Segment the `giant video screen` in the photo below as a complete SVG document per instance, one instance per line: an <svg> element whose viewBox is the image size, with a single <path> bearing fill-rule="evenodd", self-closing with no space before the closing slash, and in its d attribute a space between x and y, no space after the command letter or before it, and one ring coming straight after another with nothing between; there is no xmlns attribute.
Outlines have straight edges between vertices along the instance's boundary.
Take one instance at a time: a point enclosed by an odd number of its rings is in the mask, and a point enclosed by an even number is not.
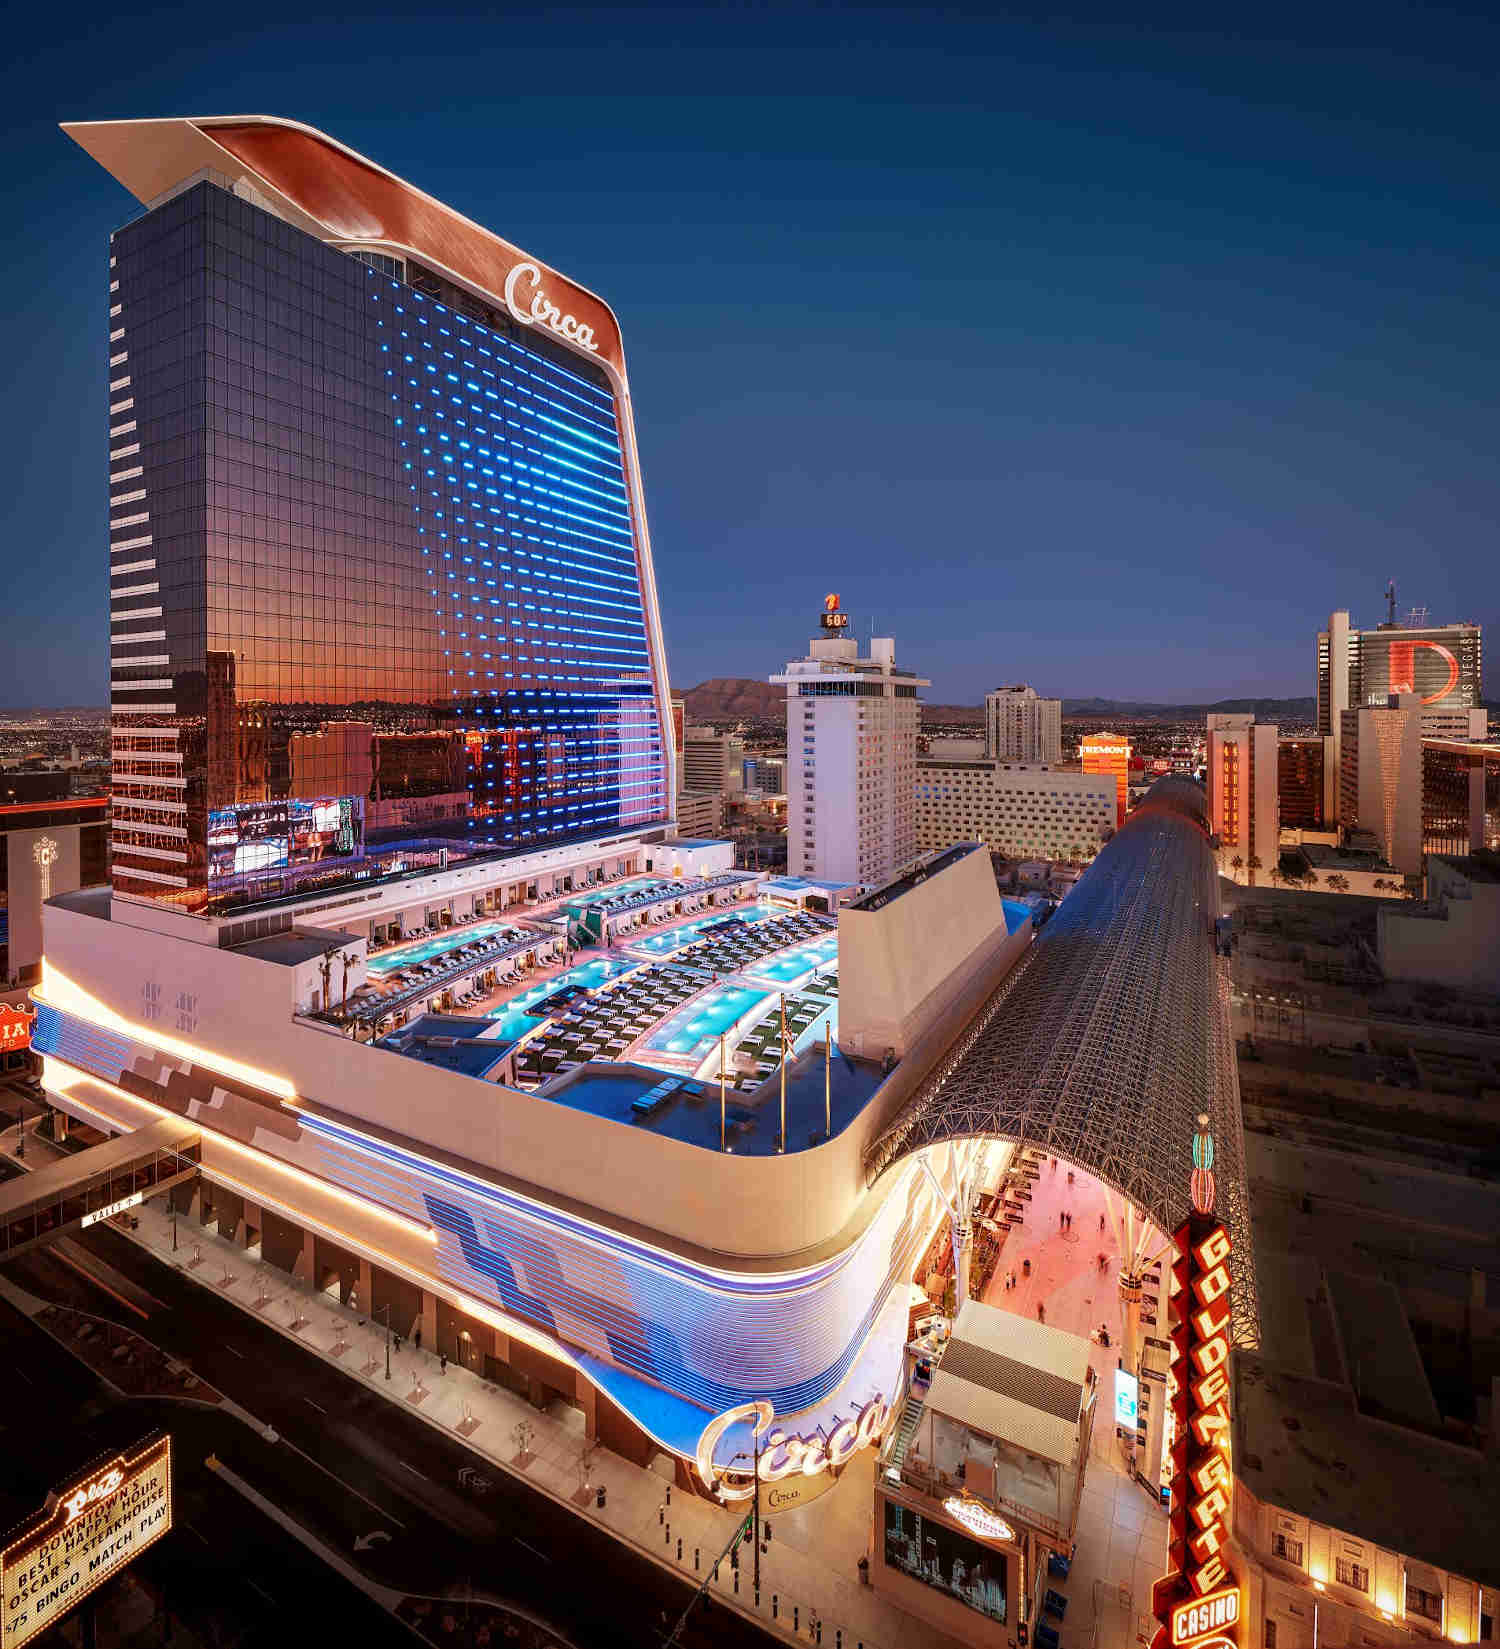
<svg viewBox="0 0 1500 1649"><path fill-rule="evenodd" d="M356 856L363 851L363 815L361 799L355 796L309 800L297 798L244 804L212 811L208 814L208 878L212 883L232 877L293 868L326 859Z"/></svg>
<svg viewBox="0 0 1500 1649"><path fill-rule="evenodd" d="M885 1557L886 1565L947 1594L999 1623L1007 1619L1006 1556L940 1522L924 1519L911 1509L887 1499L885 1526Z"/></svg>
<svg viewBox="0 0 1500 1649"><path fill-rule="evenodd" d="M1471 709L1481 703L1481 642L1479 629L1455 627L1425 632L1418 630L1379 630L1362 634L1360 644L1361 697L1366 704L1384 704L1390 695L1415 692L1424 706L1449 710Z"/></svg>

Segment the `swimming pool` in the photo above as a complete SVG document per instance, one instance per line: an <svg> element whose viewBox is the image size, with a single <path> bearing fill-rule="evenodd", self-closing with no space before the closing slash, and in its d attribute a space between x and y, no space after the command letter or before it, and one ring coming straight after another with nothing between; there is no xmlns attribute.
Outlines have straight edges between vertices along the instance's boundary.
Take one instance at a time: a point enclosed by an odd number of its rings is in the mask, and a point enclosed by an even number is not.
<svg viewBox="0 0 1500 1649"><path fill-rule="evenodd" d="M519 1029L507 1029L505 1034L518 1036L541 1020L525 1012L532 1005L568 987L595 989L608 981L623 978L643 964L620 959L598 957L531 986L492 1010L487 1017L510 1026L519 1025Z"/></svg>
<svg viewBox="0 0 1500 1649"><path fill-rule="evenodd" d="M736 918L745 923L752 924L769 919L773 912L757 906L734 912L725 912L680 925L665 932L646 935L639 939L624 940L625 948L657 955L669 954L711 935L711 930Z"/></svg>
<svg viewBox="0 0 1500 1649"><path fill-rule="evenodd" d="M771 993L737 986L720 986L674 1013L649 1040L647 1046L653 1050L685 1056L696 1061L706 1057L721 1034L768 999Z"/></svg>
<svg viewBox="0 0 1500 1649"><path fill-rule="evenodd" d="M830 933L751 964L745 971L749 977L779 984L788 984L837 959L838 951L838 938L836 933Z"/></svg>
<svg viewBox="0 0 1500 1649"><path fill-rule="evenodd" d="M581 908L609 900L624 898L650 890L664 890L671 885L670 881L659 877L645 876L580 891L564 896L564 902L568 907Z"/></svg>
<svg viewBox="0 0 1500 1649"><path fill-rule="evenodd" d="M372 957L368 962L368 971L380 977L420 964L470 943L481 941L512 928L513 924L498 920L480 922L447 929L430 940L411 948L403 948Z"/></svg>
<svg viewBox="0 0 1500 1649"><path fill-rule="evenodd" d="M1032 914L1030 907L1022 901L1012 899L1002 898L1001 902L1006 921L1008 934L1013 934L1018 930L1022 923L1030 918Z"/></svg>

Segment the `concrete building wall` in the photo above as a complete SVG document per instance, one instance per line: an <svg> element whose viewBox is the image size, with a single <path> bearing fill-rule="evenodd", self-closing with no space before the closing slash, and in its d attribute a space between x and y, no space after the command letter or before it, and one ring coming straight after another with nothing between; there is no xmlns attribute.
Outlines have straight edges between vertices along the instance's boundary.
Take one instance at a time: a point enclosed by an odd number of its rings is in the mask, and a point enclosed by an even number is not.
<svg viewBox="0 0 1500 1649"><path fill-rule="evenodd" d="M1019 959L1031 937L1029 920L1014 936L1007 933L1004 913L986 852L973 851L876 909L867 899L842 911L839 924L840 1044L856 1054L880 1060L891 1049L899 1059L937 1022L945 1007L975 977L996 967L1001 958Z"/></svg>
<svg viewBox="0 0 1500 1649"><path fill-rule="evenodd" d="M1487 873L1478 878L1464 870L1463 861L1433 856L1428 862L1426 906L1415 909L1399 906L1379 911L1378 944L1380 964L1387 978L1429 982L1463 990L1500 995L1500 883Z"/></svg>
<svg viewBox="0 0 1500 1649"><path fill-rule="evenodd" d="M1340 758L1340 825L1347 829L1355 826L1376 836L1384 859L1405 875L1419 875L1423 865L1423 771L1421 710L1415 694L1405 694L1386 707L1365 707L1343 713Z"/></svg>

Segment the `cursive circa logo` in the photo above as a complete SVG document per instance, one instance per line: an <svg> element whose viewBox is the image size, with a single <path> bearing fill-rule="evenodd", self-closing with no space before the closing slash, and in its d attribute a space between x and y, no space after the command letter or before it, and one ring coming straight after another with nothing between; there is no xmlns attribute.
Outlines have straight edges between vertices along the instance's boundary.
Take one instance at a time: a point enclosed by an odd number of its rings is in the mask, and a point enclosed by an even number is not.
<svg viewBox="0 0 1500 1649"><path fill-rule="evenodd" d="M768 1484L799 1474L809 1478L844 1464L857 1451L880 1440L890 1416L890 1407L878 1396L849 1419L842 1422L827 1436L786 1436L780 1427L773 1428L774 1407L764 1400L743 1404L722 1413L703 1428L696 1451L697 1471L708 1489L727 1502L750 1499L754 1485L745 1481L751 1474L742 1467L720 1467L714 1460L715 1448L726 1431L739 1420L751 1421L755 1435L763 1438L759 1461L759 1480ZM731 1470L738 1481L729 1483Z"/></svg>
<svg viewBox="0 0 1500 1649"><path fill-rule="evenodd" d="M66 1523L72 1523L90 1505L109 1498L120 1486L123 1480L123 1472L115 1467L68 1496L63 1503L67 1514Z"/></svg>
<svg viewBox="0 0 1500 1649"><path fill-rule="evenodd" d="M565 313L549 299L541 288L541 271L535 263L523 262L511 268L504 285L504 298L511 315L522 324L542 326L591 352L598 352L598 347L592 327ZM531 289L529 303L522 295L523 286Z"/></svg>

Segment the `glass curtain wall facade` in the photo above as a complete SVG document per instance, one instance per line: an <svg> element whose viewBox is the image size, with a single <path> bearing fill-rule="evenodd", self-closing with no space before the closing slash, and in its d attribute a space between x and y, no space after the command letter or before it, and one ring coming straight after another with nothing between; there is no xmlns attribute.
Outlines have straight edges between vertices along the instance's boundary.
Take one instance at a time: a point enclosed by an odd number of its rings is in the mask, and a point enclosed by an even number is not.
<svg viewBox="0 0 1500 1649"><path fill-rule="evenodd" d="M662 823L671 810L616 397L603 370L487 309L487 324L396 277L424 278L394 259L350 257L207 180L195 184L114 235L110 271L111 654L115 768L112 868L116 891L210 911L481 853L508 854Z"/></svg>

